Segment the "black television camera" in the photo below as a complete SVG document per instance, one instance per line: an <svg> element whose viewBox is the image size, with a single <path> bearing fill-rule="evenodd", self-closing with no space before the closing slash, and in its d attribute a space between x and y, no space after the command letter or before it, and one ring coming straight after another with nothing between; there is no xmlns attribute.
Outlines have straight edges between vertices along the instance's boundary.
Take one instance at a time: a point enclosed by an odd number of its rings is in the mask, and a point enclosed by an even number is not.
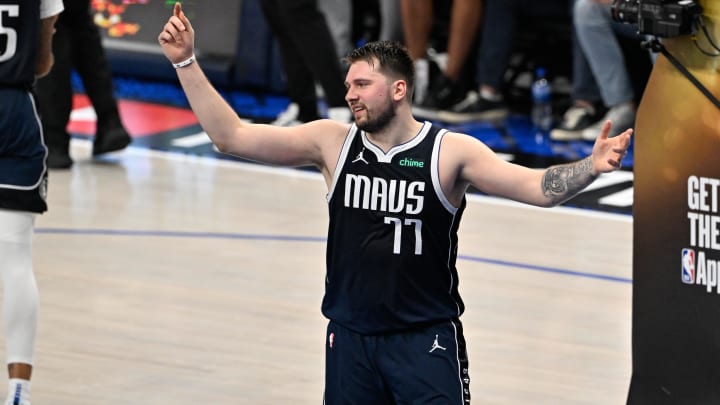
<svg viewBox="0 0 720 405"><path fill-rule="evenodd" d="M695 21L702 14L702 7L694 0L613 0L612 7L612 15L614 20L619 22L637 25L639 33L661 37L675 37L685 35L694 34L696 29Z"/></svg>

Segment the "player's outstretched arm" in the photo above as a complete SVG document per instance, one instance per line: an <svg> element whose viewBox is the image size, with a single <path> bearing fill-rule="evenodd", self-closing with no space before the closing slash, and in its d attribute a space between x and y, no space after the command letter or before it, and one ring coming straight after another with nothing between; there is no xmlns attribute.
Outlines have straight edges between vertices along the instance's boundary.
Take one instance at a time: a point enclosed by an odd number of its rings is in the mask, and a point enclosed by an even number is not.
<svg viewBox="0 0 720 405"><path fill-rule="evenodd" d="M556 205L571 198L580 192L593 182L600 174L618 170L630 144L632 128L615 137L608 138L612 123L608 120L603 125L601 131L595 142L591 156L576 162L568 164L553 166L546 170L542 179L542 190L550 205Z"/></svg>
<svg viewBox="0 0 720 405"><path fill-rule="evenodd" d="M173 13L158 36L158 40L166 56L175 67L180 82L192 108L202 127L220 151L267 164L291 166L313 165L324 170L330 167L328 162L334 164L345 133L350 126L327 120L322 120L294 127L286 128L260 124L250 124L242 122L235 111L222 97L208 80L194 56L194 46L195 32L180 4L176 2Z"/></svg>
<svg viewBox="0 0 720 405"><path fill-rule="evenodd" d="M517 201L543 207L550 207L561 203L573 197L593 182L600 174L618 169L630 143L631 129L616 137L608 138L611 123L607 121L604 125L593 149L592 155L576 162L552 166L543 170L529 168L502 160L489 148L481 142L468 136L449 134L443 142L444 152L450 159L441 159L441 176L445 189L449 191L452 201L458 201L461 194L469 184L488 194L507 198ZM446 164L458 161L458 167L448 166L443 170L443 160ZM451 177L454 172L459 173L457 178Z"/></svg>

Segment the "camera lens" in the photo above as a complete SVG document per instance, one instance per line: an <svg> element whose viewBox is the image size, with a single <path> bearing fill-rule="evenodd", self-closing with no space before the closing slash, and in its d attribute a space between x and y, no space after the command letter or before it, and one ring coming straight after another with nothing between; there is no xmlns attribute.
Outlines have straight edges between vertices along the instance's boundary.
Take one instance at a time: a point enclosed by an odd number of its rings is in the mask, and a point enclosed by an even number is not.
<svg viewBox="0 0 720 405"><path fill-rule="evenodd" d="M631 24L635 24L638 22L639 10L639 0L614 0L611 7L613 20L623 23Z"/></svg>

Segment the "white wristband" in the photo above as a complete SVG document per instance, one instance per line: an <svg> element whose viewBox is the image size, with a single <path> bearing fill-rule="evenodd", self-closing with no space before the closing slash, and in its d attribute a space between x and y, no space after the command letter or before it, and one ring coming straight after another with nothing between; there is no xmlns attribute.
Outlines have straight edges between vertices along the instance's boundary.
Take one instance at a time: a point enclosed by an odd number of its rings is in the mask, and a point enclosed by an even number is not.
<svg viewBox="0 0 720 405"><path fill-rule="evenodd" d="M185 60L178 63L173 63L172 65L175 69L182 68L191 64L194 62L195 62L196 58L194 54L191 57Z"/></svg>

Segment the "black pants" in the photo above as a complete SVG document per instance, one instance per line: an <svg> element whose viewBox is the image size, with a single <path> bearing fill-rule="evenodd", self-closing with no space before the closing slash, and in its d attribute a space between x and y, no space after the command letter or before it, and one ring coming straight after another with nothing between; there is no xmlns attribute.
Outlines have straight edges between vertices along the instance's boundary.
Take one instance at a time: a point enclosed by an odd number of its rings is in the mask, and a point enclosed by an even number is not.
<svg viewBox="0 0 720 405"><path fill-rule="evenodd" d="M572 0L485 0L484 5L481 40L477 63L478 82L498 89L502 88L504 75L508 66L513 49L515 36L517 30L520 17L531 17L535 19L543 19L552 18L567 19L568 27L571 27L571 10Z"/></svg>
<svg viewBox="0 0 720 405"><path fill-rule="evenodd" d="M64 0L65 9L60 15L56 25L56 31L53 41L53 50L55 62L51 72L37 82L38 109L42 119L45 141L48 147L67 150L70 139L66 130L72 107L72 95L71 74L73 68L77 71L98 118L97 127L98 133L105 128L121 125L114 92L111 73L101 41L99 30L92 20L89 0Z"/></svg>
<svg viewBox="0 0 720 405"><path fill-rule="evenodd" d="M324 17L318 8L316 0L261 0L261 6L270 27L277 40L287 80L287 90L290 100L300 106L300 120L305 122L318 118L315 82L321 83L329 107L347 106L344 99L345 92L344 79L336 49Z"/></svg>
<svg viewBox="0 0 720 405"><path fill-rule="evenodd" d="M440 323L418 327L412 330L381 335L361 335L331 321L328 326L326 340L326 362L324 403L328 405L361 404L386 405L399 404L448 405L466 405L470 402L468 360L462 325L459 320L450 320Z"/></svg>

